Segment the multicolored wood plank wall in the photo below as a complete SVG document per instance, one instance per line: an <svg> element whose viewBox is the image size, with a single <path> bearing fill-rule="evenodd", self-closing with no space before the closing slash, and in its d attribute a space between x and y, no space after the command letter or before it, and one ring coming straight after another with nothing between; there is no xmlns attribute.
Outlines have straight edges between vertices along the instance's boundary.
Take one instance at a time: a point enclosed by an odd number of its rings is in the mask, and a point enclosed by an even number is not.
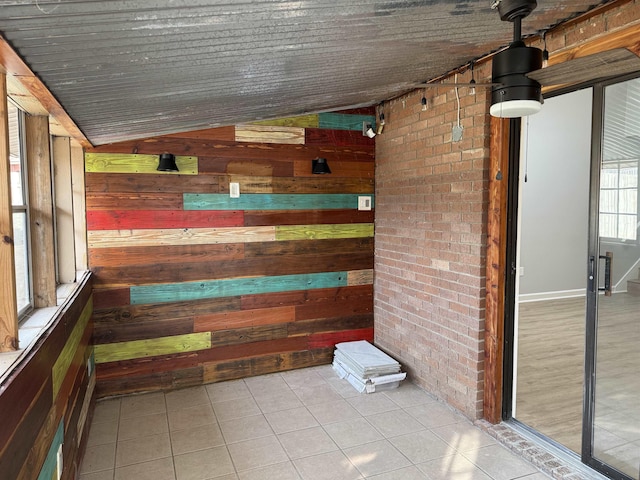
<svg viewBox="0 0 640 480"><path fill-rule="evenodd" d="M89 262L94 275L95 317L94 337L98 379L98 396L171 388L225 380L331 362L335 342L373 338L373 211L358 211L358 196L368 196L374 205L374 141L362 135L362 121L373 122L373 110L364 110L315 115L185 133L99 147L85 154ZM165 152L176 154L179 173L156 172L158 154ZM312 175L312 158L325 157L333 174ZM239 183L240 198L229 197L231 182Z"/></svg>
<svg viewBox="0 0 640 480"><path fill-rule="evenodd" d="M57 469L57 456L59 447L63 444L63 462L62 480L77 479L80 456L87 439L91 404L96 380L94 365L93 349L91 345L92 327L91 317L92 313L91 279L88 273L80 282L79 288L68 300L50 326L26 355L26 359L3 382L0 394L0 478L5 479L52 479Z"/></svg>

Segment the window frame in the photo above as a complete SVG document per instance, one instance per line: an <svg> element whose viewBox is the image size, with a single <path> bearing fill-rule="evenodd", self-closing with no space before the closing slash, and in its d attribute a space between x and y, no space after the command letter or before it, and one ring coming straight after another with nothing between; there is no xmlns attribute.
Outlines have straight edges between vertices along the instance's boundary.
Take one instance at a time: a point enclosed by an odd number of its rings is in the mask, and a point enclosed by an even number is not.
<svg viewBox="0 0 640 480"><path fill-rule="evenodd" d="M606 165L616 169L617 175L617 183L616 187L606 187L602 185L602 179L600 186L600 195L602 199L603 192L615 192L616 208L616 212L603 211L603 204L602 200L600 201L599 212L599 222L600 228L599 235L601 240L608 243L629 244L638 244L640 239L637 233L640 219L640 157L633 159L620 159L603 161L602 167L603 171ZM636 192L636 198L635 213L621 212L620 204L621 192L635 190ZM635 238L624 238L620 237L620 217L634 217L635 221ZM636 185L628 187L621 187L620 177L622 169L635 166L636 172ZM611 215L615 217L615 230L616 236L605 235L602 233L613 233L611 232L602 232L603 219L602 215Z"/></svg>

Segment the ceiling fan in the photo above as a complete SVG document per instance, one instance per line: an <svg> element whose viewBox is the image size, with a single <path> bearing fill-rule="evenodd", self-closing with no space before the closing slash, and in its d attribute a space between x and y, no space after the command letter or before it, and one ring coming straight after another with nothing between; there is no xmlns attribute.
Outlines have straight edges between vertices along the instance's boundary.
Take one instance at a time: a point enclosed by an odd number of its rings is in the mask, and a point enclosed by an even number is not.
<svg viewBox="0 0 640 480"><path fill-rule="evenodd" d="M540 110L542 102L542 86L563 85L581 83L640 71L640 58L633 52L625 48L618 48L568 60L564 62L542 68L543 52L538 48L526 46L522 40L521 29L521 21L537 7L536 0L495 0L491 7L498 10L502 21L511 21L514 25L514 33L513 40L509 47L495 54L492 60L492 83L477 84L473 81L465 84L457 83L448 84L436 83L421 84L417 88L444 86L488 86L492 87L491 115L501 117L518 117L533 114Z"/></svg>

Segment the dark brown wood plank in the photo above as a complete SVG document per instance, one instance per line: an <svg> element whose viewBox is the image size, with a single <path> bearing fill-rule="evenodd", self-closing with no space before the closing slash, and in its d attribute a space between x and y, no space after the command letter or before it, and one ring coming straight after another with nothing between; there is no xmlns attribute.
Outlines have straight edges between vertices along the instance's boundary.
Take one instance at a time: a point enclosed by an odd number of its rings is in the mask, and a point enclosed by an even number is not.
<svg viewBox="0 0 640 480"><path fill-rule="evenodd" d="M364 294L368 294L373 295L373 285L357 285L359 286L319 289L287 292L266 294L250 295L243 296L241 301L242 309L248 309L267 308L288 305L300 306L305 305L319 305L328 300L343 298L356 298Z"/></svg>
<svg viewBox="0 0 640 480"><path fill-rule="evenodd" d="M124 376L137 377L153 374L171 372L176 370L187 369L197 366L199 363L197 352L187 352L183 353L149 357L105 363L96 364L97 386L99 388L103 385L105 381L117 379Z"/></svg>
<svg viewBox="0 0 640 480"><path fill-rule="evenodd" d="M123 288L105 289L95 289L93 293L93 304L94 310L111 308L123 306L130 304L130 291L128 287Z"/></svg>
<svg viewBox="0 0 640 480"><path fill-rule="evenodd" d="M368 292L361 295L356 295L329 297L322 299L322 301L308 302L306 304L296 306L296 321L303 320L325 318L335 318L355 315L373 313L373 295Z"/></svg>
<svg viewBox="0 0 640 480"><path fill-rule="evenodd" d="M278 257L288 255L319 254L317 255L330 254L335 252L346 253L369 253L373 256L374 239L370 237L365 237L361 238L333 239L311 240L299 240L272 242L258 242L245 244L244 253L246 258L263 256L272 257Z"/></svg>
<svg viewBox="0 0 640 480"><path fill-rule="evenodd" d="M193 320L190 316L185 318L165 318L149 321L109 321L109 319L103 319L95 323L94 328L94 344L101 344L165 337L193 333Z"/></svg>
<svg viewBox="0 0 640 480"><path fill-rule="evenodd" d="M96 395L100 397L148 392L163 390L165 391L180 388L199 385L203 384L203 367L198 365L190 368L185 368L178 370L152 373L144 375L130 376L123 376L115 378L104 379L99 382L96 389Z"/></svg>
<svg viewBox="0 0 640 480"><path fill-rule="evenodd" d="M88 211L93 210L101 210L128 209L137 210L141 209L148 210L180 210L183 206L183 195L180 193L93 193L86 195L86 207Z"/></svg>
<svg viewBox="0 0 640 480"><path fill-rule="evenodd" d="M220 185L221 177L216 175L168 175L160 174L156 175L150 174L140 175L133 174L93 173L87 172L85 176L85 187L87 194L110 193L220 193Z"/></svg>
<svg viewBox="0 0 640 480"><path fill-rule="evenodd" d="M248 344L256 342L266 342L288 337L287 324L276 324L274 325L265 325L234 329L223 330L212 332L211 340L212 348L223 347L233 345ZM247 345L247 349L249 349L250 345Z"/></svg>
<svg viewBox="0 0 640 480"><path fill-rule="evenodd" d="M287 323L295 321L295 307L291 306L283 306L279 307L251 310L231 311L197 316L194 321L194 332L216 331L230 329L264 325L271 325L279 323Z"/></svg>
<svg viewBox="0 0 640 480"><path fill-rule="evenodd" d="M284 225L336 224L359 223L373 223L374 219L374 211L360 211L353 209L335 209L333 210L317 210L291 211L287 210L271 211L246 211L244 214L244 222L245 226Z"/></svg>
<svg viewBox="0 0 640 480"><path fill-rule="evenodd" d="M316 320L310 320L298 321L287 324L287 332L289 336L302 335L310 335L322 332L329 332L345 330L352 330L373 328L373 313L369 314L355 315L330 319Z"/></svg>
<svg viewBox="0 0 640 480"><path fill-rule="evenodd" d="M305 145L329 145L350 146L363 145L370 146L375 143L375 140L363 135L361 131L312 128L305 128Z"/></svg>
<svg viewBox="0 0 640 480"><path fill-rule="evenodd" d="M291 337L259 342L218 347L200 351L197 352L200 365L211 362L259 356L278 353L302 350L307 349L307 337L303 336Z"/></svg>

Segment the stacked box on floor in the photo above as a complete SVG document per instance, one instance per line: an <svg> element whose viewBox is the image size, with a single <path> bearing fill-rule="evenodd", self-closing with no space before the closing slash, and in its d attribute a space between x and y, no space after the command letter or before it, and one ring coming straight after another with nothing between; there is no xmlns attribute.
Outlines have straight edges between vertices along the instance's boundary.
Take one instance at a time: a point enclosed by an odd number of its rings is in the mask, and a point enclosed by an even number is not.
<svg viewBox="0 0 640 480"><path fill-rule="evenodd" d="M400 364L391 357L366 341L355 341L336 344L334 355L333 368L341 378L345 379L360 392L372 393L378 390L397 388L400 382L405 379L406 373L400 372Z"/></svg>

